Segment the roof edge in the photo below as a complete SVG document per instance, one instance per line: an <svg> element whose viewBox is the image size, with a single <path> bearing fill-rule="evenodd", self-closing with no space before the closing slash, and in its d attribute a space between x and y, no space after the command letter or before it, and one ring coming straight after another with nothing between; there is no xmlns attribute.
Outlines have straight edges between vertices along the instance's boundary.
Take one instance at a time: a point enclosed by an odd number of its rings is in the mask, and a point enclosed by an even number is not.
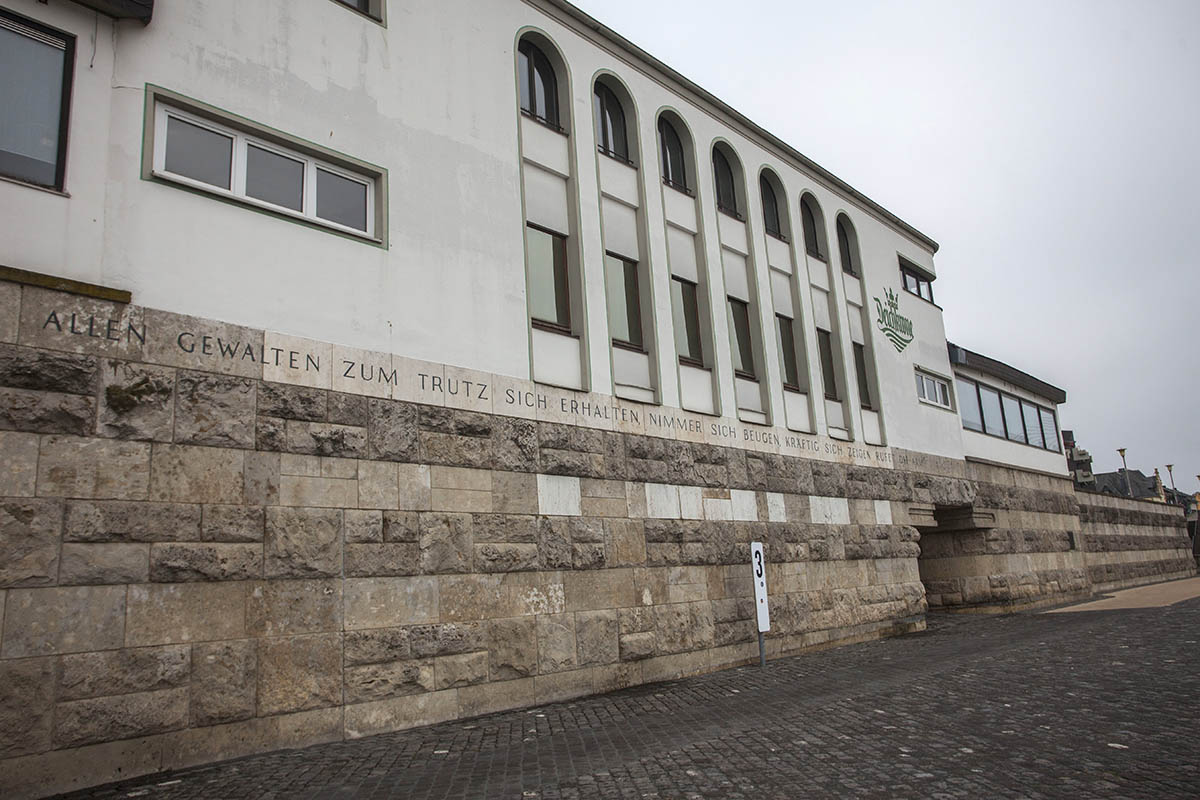
<svg viewBox="0 0 1200 800"><path fill-rule="evenodd" d="M968 368L995 377L1052 401L1057 405L1066 402L1066 391L1005 363L966 349L947 341L947 347L951 364Z"/></svg>

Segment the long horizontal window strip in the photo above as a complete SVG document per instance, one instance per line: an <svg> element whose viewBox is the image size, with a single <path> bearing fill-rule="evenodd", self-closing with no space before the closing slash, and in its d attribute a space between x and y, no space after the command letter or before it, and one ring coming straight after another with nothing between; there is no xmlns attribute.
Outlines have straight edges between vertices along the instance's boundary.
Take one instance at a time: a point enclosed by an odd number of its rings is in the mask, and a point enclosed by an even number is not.
<svg viewBox="0 0 1200 800"><path fill-rule="evenodd" d="M955 379L963 428L1054 452L1061 452L1060 435L1054 410L1015 396L960 375Z"/></svg>
<svg viewBox="0 0 1200 800"><path fill-rule="evenodd" d="M314 153L286 147L231 125L224 125L160 103L155 110L154 152L154 175L192 188L293 217L306 219L322 226L376 239L375 222L379 175L357 173L332 164Z"/></svg>

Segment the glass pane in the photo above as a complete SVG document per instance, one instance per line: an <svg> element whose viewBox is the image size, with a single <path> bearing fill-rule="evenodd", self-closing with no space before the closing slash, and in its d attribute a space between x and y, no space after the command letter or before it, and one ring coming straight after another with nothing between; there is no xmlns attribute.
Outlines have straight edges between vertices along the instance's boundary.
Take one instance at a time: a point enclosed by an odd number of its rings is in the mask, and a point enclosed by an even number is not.
<svg viewBox="0 0 1200 800"><path fill-rule="evenodd" d="M1039 408L1042 428L1045 439L1044 446L1048 449L1058 451L1060 448L1060 441L1054 413L1047 409Z"/></svg>
<svg viewBox="0 0 1200 800"><path fill-rule="evenodd" d="M718 150L713 151L713 161L717 192L718 206L723 210L737 213L736 197L731 167L723 154Z"/></svg>
<svg viewBox="0 0 1200 800"><path fill-rule="evenodd" d="M926 399L925 384L923 376L919 374L916 374L916 385L918 398Z"/></svg>
<svg viewBox="0 0 1200 800"><path fill-rule="evenodd" d="M820 258L821 256L815 218L815 214L812 209L806 197L802 202L802 223L807 253Z"/></svg>
<svg viewBox="0 0 1200 800"><path fill-rule="evenodd" d="M839 397L834 364L831 336L830 332L818 329L817 333L821 365L825 398L838 401Z"/></svg>
<svg viewBox="0 0 1200 800"><path fill-rule="evenodd" d="M231 188L231 176L233 139L228 136L174 117L168 116L165 167L167 171L227 190Z"/></svg>
<svg viewBox="0 0 1200 800"><path fill-rule="evenodd" d="M532 318L569 328L569 300L566 282L566 245L565 238L527 226L526 233L530 299L530 313Z"/></svg>
<svg viewBox="0 0 1200 800"><path fill-rule="evenodd" d="M736 299L730 298L728 304L731 323L730 330L733 341L732 353L735 370L752 375L755 373L748 307L746 303Z"/></svg>
<svg viewBox="0 0 1200 800"><path fill-rule="evenodd" d="M316 186L316 215L320 218L363 231L367 231L367 186L362 183L318 168Z"/></svg>
<svg viewBox="0 0 1200 800"><path fill-rule="evenodd" d="M979 389L982 407L984 426L984 432L1001 437L1005 435L1001 405L1000 395L997 391L980 385Z"/></svg>
<svg viewBox="0 0 1200 800"><path fill-rule="evenodd" d="M975 383L961 379L956 380L958 394L959 408L964 428L976 431L983 431L983 420Z"/></svg>
<svg viewBox="0 0 1200 800"><path fill-rule="evenodd" d="M1008 438L1015 441L1025 442L1026 438L1018 400L1010 395L1002 395L1003 406Z"/></svg>
<svg viewBox="0 0 1200 800"><path fill-rule="evenodd" d="M776 196L765 176L760 179L760 189L762 197L764 220L764 226L767 232L777 236L781 235L780 223Z"/></svg>
<svg viewBox="0 0 1200 800"><path fill-rule="evenodd" d="M865 349L862 344L854 343L853 345L856 371L856 375L860 397L860 404L864 407L871 408L872 404L869 382L865 359Z"/></svg>
<svg viewBox="0 0 1200 800"><path fill-rule="evenodd" d="M6 112L0 115L0 173L22 180L45 186L56 186L65 51L4 28L0 28L0 107Z"/></svg>
<svg viewBox="0 0 1200 800"><path fill-rule="evenodd" d="M671 290L676 346L679 355L701 362L703 358L701 343L696 285L679 279L671 279Z"/></svg>
<svg viewBox="0 0 1200 800"><path fill-rule="evenodd" d="M522 110L533 113L531 94L530 76L531 72L530 60L526 50L524 41L519 49L518 63L518 67L520 91L520 106Z"/></svg>
<svg viewBox="0 0 1200 800"><path fill-rule="evenodd" d="M663 177L676 186L686 187L686 178L684 167L682 143L672 125L664 119L660 119L659 129L662 140L663 162Z"/></svg>
<svg viewBox="0 0 1200 800"><path fill-rule="evenodd" d="M933 301L931 282L923 280L920 283L920 296L925 299L931 302Z"/></svg>
<svg viewBox="0 0 1200 800"><path fill-rule="evenodd" d="M297 211L303 211L303 187L305 166L303 162L248 144L247 151L246 176L246 192L248 196Z"/></svg>
<svg viewBox="0 0 1200 800"><path fill-rule="evenodd" d="M799 381L795 342L793 332L793 323L790 318L778 315L776 319L781 362L784 370L784 384L798 388Z"/></svg>
<svg viewBox="0 0 1200 800"><path fill-rule="evenodd" d="M940 380L936 380L937 394L939 404L948 408L950 407L949 391L949 387L947 383Z"/></svg>
<svg viewBox="0 0 1200 800"><path fill-rule="evenodd" d="M904 272L902 274L904 289L915 294L919 294L916 277L911 274L912 273Z"/></svg>
<svg viewBox="0 0 1200 800"><path fill-rule="evenodd" d="M1027 438L1028 443L1037 447L1044 447L1044 441L1041 429L1039 411L1038 407L1026 401L1021 402L1024 417L1024 421Z"/></svg>
<svg viewBox="0 0 1200 800"><path fill-rule="evenodd" d="M642 338L637 273L637 264L611 255L605 255L606 288L608 303L610 334L612 339L642 347Z"/></svg>
<svg viewBox="0 0 1200 800"><path fill-rule="evenodd" d="M850 244L850 239L844 224L840 218L837 222L837 232L839 251L841 266L844 272L852 275L855 274L851 255Z"/></svg>

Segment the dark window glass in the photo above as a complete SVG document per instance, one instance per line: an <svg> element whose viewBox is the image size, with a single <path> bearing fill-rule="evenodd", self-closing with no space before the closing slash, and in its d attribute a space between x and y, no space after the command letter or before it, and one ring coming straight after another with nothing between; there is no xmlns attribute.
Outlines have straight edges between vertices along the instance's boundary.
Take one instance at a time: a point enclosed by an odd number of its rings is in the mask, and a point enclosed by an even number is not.
<svg viewBox="0 0 1200 800"><path fill-rule="evenodd" d="M629 157L625 116L620 102L611 89L597 81L593 97L597 142L601 151L627 161Z"/></svg>
<svg viewBox="0 0 1200 800"><path fill-rule="evenodd" d="M372 10L372 5L371 0L336 0L341 3L355 9L376 19L380 18L379 12Z"/></svg>
<svg viewBox="0 0 1200 800"><path fill-rule="evenodd" d="M75 37L64 36L0 10L0 107L4 110L0 117L0 174L41 186L62 188Z"/></svg>
<svg viewBox="0 0 1200 800"><path fill-rule="evenodd" d="M754 378L755 372L748 303L730 296L728 303L731 324L730 332L733 339L732 346L735 373Z"/></svg>
<svg viewBox="0 0 1200 800"><path fill-rule="evenodd" d="M867 369L864 345L857 343L853 343L856 373L861 405L865 408L872 408L873 406Z"/></svg>
<svg viewBox="0 0 1200 800"><path fill-rule="evenodd" d="M858 260L853 248L854 240L849 229L849 224L844 218L839 217L836 222L836 226L840 259L843 271L851 275L859 275L855 265Z"/></svg>
<svg viewBox="0 0 1200 800"><path fill-rule="evenodd" d="M793 320L783 315L777 315L777 328L781 362L783 366L783 379L785 388L800 389L798 366L793 328Z"/></svg>
<svg viewBox="0 0 1200 800"><path fill-rule="evenodd" d="M251 144L246 147L246 195L251 197L299 212L303 212L303 191L305 163Z"/></svg>
<svg viewBox="0 0 1200 800"><path fill-rule="evenodd" d="M1002 394L1002 402L1007 434L1007 438L1024 443L1027 442L1019 401L1010 395Z"/></svg>
<svg viewBox="0 0 1200 800"><path fill-rule="evenodd" d="M776 237L782 237L779 211L776 194L766 176L760 176L760 189L762 197L765 230L770 234Z"/></svg>
<svg viewBox="0 0 1200 800"><path fill-rule="evenodd" d="M698 301L696 284L674 276L671 282L671 294L676 347L679 356L700 365L703 361L703 355L700 330Z"/></svg>
<svg viewBox="0 0 1200 800"><path fill-rule="evenodd" d="M932 282L924 276L913 269L908 267L902 261L901 266L902 284L904 289L910 293L929 301L933 303Z"/></svg>
<svg viewBox="0 0 1200 800"><path fill-rule="evenodd" d="M526 234L530 299L530 314L533 319L566 329L570 329L570 312L566 237L527 225Z"/></svg>
<svg viewBox="0 0 1200 800"><path fill-rule="evenodd" d="M231 173L234 141L231 137L174 117L168 117L166 149L164 166L169 172L227 190L231 189Z"/></svg>
<svg viewBox="0 0 1200 800"><path fill-rule="evenodd" d="M998 436L1005 436L1004 420L1001 401L999 392L985 386L979 385L979 392L983 414L984 432Z"/></svg>
<svg viewBox="0 0 1200 800"><path fill-rule="evenodd" d="M556 127L559 123L556 75L550 61L540 49L527 39L523 39L519 46L519 62L521 97L521 109L533 116Z"/></svg>
<svg viewBox="0 0 1200 800"><path fill-rule="evenodd" d="M316 180L316 216L323 219L365 232L367 228L368 187L364 183L318 168Z"/></svg>
<svg viewBox="0 0 1200 800"><path fill-rule="evenodd" d="M817 329L817 334L825 398L836 401L840 399L838 391L834 362L832 341L830 332Z"/></svg>
<svg viewBox="0 0 1200 800"><path fill-rule="evenodd" d="M959 402L959 408L964 428L982 432L984 428L978 395L977 394L976 383L959 378L956 382Z"/></svg>
<svg viewBox="0 0 1200 800"><path fill-rule="evenodd" d="M806 250L808 254L818 258L824 258L821 250L815 213L811 205L810 199L806 196L801 201L802 224Z"/></svg>
<svg viewBox="0 0 1200 800"><path fill-rule="evenodd" d="M734 215L739 215L732 169L727 159L719 149L713 148L713 164L717 193L717 201L719 210Z"/></svg>
<svg viewBox="0 0 1200 800"><path fill-rule="evenodd" d="M1028 444L1038 447L1045 447L1045 442L1041 428L1039 408L1033 404L1026 401L1021 401L1026 436Z"/></svg>
<svg viewBox="0 0 1200 800"><path fill-rule="evenodd" d="M638 274L638 266L636 262L629 261L609 253L605 258L606 291L607 293L610 336L615 341L635 346L640 350L643 346Z"/></svg>
<svg viewBox="0 0 1200 800"><path fill-rule="evenodd" d="M662 177L667 184L684 190L688 189L684 159L684 152L682 142L673 125L665 117L660 117L658 127L659 131L662 160Z"/></svg>
<svg viewBox="0 0 1200 800"><path fill-rule="evenodd" d="M1046 449L1057 451L1060 449L1060 441L1054 412L1044 408L1039 409L1042 427L1045 439L1045 445Z"/></svg>

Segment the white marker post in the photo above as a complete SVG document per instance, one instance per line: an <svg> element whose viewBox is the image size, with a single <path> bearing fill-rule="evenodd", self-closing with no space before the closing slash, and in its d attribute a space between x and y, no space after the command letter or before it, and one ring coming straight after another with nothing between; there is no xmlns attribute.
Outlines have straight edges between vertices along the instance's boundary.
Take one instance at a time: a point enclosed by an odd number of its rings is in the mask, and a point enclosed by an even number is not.
<svg viewBox="0 0 1200 800"><path fill-rule="evenodd" d="M765 668L765 652L764 633L770 630L769 610L768 605L763 546L761 542L751 542L751 562L753 577L760 657L760 668Z"/></svg>

